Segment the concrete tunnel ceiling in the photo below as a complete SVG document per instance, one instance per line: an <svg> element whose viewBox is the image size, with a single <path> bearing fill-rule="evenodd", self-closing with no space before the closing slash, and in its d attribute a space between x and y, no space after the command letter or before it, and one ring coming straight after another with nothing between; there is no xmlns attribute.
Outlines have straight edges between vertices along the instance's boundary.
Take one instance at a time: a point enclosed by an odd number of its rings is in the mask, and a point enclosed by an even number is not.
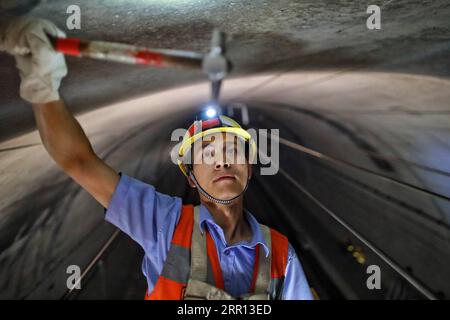
<svg viewBox="0 0 450 320"><path fill-rule="evenodd" d="M372 298L423 297L304 195L292 180L300 183L324 205L330 208L439 297L450 297L449 281L443 281L450 258L449 242L450 208L446 199L450 196L450 125L450 67L449 63L450 7L445 1L382 1L382 31L368 31L365 24L367 4L349 1L279 1L275 3L258 1L79 1L82 12L82 30L65 32L71 36L124 42L148 46L207 51L212 27L217 26L229 35L227 53L234 66L231 76L225 81L221 98L224 103L242 103L249 107L250 127L280 128L281 143L280 170L276 177L259 177L249 191L248 203L261 219L287 233L300 255L305 257L305 268L323 297ZM2 54L0 62L1 84L0 164L1 168L0 263L5 266L0 275L1 294L8 298L59 297L64 294L65 266L73 260L85 267L115 230L102 221L102 208L57 168L40 143L30 108L18 96L19 79L12 58ZM97 61L68 58L69 75L62 83L62 95L86 131L95 150L116 169L155 185L162 192L188 196L181 177L169 161L170 134L173 129L186 124L186 118L208 99L209 89L202 73L171 70L147 69ZM365 286L365 269L341 250L347 241L363 246L367 262L381 265L390 284L382 293L368 292ZM67 1L29 1L23 12L50 19L60 26L65 26ZM384 178L348 166L315 159L292 146L290 142L370 170ZM269 215L257 202L261 194L267 195L271 208L284 211L280 216ZM78 298L88 298L98 294L94 288L90 293L81 293ZM156 132L167 141L159 142L152 137ZM128 269L140 272L138 258L136 263ZM178 181L174 189L164 180ZM402 294L395 293L395 286L404 288ZM21 282L37 273L32 282ZM11 277L11 270L24 270ZM404 184L430 191L426 193Z"/></svg>

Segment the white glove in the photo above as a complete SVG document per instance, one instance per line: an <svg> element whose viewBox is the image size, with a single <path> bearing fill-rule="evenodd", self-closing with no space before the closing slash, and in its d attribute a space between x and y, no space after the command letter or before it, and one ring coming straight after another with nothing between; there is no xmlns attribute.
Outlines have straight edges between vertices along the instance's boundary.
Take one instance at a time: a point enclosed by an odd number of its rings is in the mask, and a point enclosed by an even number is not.
<svg viewBox="0 0 450 320"><path fill-rule="evenodd" d="M26 17L22 17L11 21L0 31L0 50L3 50L15 56L17 67L21 76L20 93L22 98L32 103L44 103L61 99L60 98L58 91L62 78L67 75L67 68L63 54L55 52L46 34L58 37L65 37L65 34L52 23L46 20Z"/></svg>

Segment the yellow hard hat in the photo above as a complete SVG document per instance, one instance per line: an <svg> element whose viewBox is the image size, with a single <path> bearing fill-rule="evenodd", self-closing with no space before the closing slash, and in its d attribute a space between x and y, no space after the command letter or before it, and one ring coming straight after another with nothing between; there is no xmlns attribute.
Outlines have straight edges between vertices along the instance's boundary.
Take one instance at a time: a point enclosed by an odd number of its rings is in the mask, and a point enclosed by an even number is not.
<svg viewBox="0 0 450 320"><path fill-rule="evenodd" d="M206 120L196 120L189 128L183 138L183 140L178 153L179 158L178 161L178 165L180 169L185 176L189 176L190 169L187 164L185 164L186 156L194 143L196 141L207 135L219 133L230 133L242 138L245 142L249 144L249 162L253 161L256 154L256 143L250 134L240 126L238 122L226 116L220 115L218 117Z"/></svg>

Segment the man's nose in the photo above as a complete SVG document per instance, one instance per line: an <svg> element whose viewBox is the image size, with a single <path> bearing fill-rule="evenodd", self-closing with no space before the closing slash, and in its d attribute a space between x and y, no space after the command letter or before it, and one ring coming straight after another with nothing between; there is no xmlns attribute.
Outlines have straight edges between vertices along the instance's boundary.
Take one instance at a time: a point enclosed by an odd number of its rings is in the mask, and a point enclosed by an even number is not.
<svg viewBox="0 0 450 320"><path fill-rule="evenodd" d="M218 159L217 161L216 159L215 167L216 169L220 169L221 167L226 168L228 168L232 165L226 160L228 159Z"/></svg>

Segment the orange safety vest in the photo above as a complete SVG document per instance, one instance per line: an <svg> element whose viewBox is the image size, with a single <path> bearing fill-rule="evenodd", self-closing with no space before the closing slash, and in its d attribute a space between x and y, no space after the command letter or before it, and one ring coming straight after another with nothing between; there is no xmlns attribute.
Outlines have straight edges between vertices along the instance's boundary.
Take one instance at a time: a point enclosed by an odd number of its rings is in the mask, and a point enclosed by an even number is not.
<svg viewBox="0 0 450 320"><path fill-rule="evenodd" d="M178 223L175 229L171 244L162 272L157 281L150 295L147 290L145 297L146 300L180 300L184 299L185 289L190 278L191 266L191 248L193 235L194 221L194 209L193 205L183 205L181 215ZM283 235L275 230L270 229L271 256L270 269L270 281L268 287L267 293L270 299L280 299L283 287L285 271L288 257L288 239ZM206 240L207 262L207 283L224 291L224 282L222 276L221 269L214 240L205 227ZM260 249L261 245L257 245L255 254L253 276L251 286L251 292L254 292L257 277L260 258Z"/></svg>

